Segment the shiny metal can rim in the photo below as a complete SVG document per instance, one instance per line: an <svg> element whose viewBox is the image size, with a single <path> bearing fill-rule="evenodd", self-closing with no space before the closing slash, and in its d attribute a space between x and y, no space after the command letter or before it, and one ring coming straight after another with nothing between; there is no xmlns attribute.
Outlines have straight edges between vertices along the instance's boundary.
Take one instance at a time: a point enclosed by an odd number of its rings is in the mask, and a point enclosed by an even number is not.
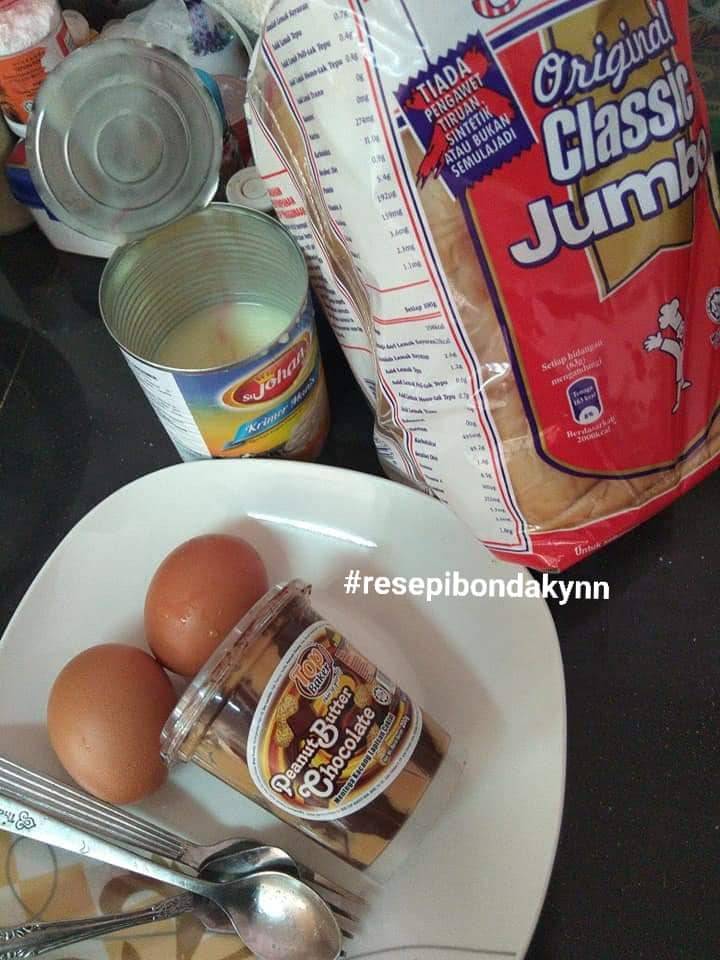
<svg viewBox="0 0 720 960"><path fill-rule="evenodd" d="M209 206L218 189L222 154L222 123L214 100L200 78L189 64L176 54L156 44L132 38L105 39L77 49L51 72L39 91L27 126L26 149L28 164L33 182L44 205L60 222L86 236L122 246L141 239L149 234ZM67 70L78 70L78 63L93 63L101 58L105 59L113 53L118 54L149 56L156 62L164 63L183 76L194 90L207 115L211 142L206 163L211 173L197 184L197 190L175 215L134 230L120 230L114 232L95 226L92 222L74 214L56 195L49 183L46 173L47 162L43 162L41 140L44 122L47 117L48 103L60 87ZM67 166L68 173L74 179L73 169ZM144 209L152 211L152 206Z"/></svg>
<svg viewBox="0 0 720 960"><path fill-rule="evenodd" d="M265 222L272 230L282 234L296 254L304 277L304 285L307 292L285 329L256 355L259 362L270 351L291 331L307 308L309 297L309 275L305 258L300 247L290 233L273 217L248 207L242 207L228 203L216 202L177 220L159 227L142 237L120 247L109 258L102 272L98 292L98 301L101 318L106 330L123 353L142 364L146 365L163 372L187 375L200 375L230 370L239 365L237 361L207 368L191 368L169 367L149 359L130 349L120 338L109 323L104 303L107 287L112 281L115 273L120 267L121 261L146 240L170 226L175 226L182 220L198 216L211 215L214 210L239 218L250 218Z"/></svg>

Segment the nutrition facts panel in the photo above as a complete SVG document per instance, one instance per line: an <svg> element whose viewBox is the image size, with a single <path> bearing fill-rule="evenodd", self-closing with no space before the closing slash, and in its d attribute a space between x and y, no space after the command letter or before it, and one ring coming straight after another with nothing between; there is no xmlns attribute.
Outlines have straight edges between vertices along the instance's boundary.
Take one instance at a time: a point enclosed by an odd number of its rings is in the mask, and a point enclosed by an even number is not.
<svg viewBox="0 0 720 960"><path fill-rule="evenodd" d="M334 29L321 41L309 42L313 35L311 3L279 6L267 24L262 53L304 142L311 182L307 187L332 243L350 254L340 270L335 258L308 220L304 198L256 112L253 139L264 155L259 161L280 218L290 228L309 257L314 284L355 373L368 393L381 392L390 412L398 442L396 451L379 436L379 451L407 475L453 507L477 518L476 534L485 541L509 549L525 547L522 524L512 500L492 422L484 408L480 367L465 338L399 139L404 120L394 92L383 89L375 68L372 37L367 33L359 2L348 0L333 11ZM362 291L363 304L349 292L351 277L353 289Z"/></svg>
<svg viewBox="0 0 720 960"><path fill-rule="evenodd" d="M173 375L169 372L161 370L125 354L125 359L164 426L183 461L189 461L210 457L210 452Z"/></svg>
<svg viewBox="0 0 720 960"><path fill-rule="evenodd" d="M308 216L302 192L296 180L284 165L278 148L257 114L250 125L256 162L264 172L263 176L279 219L304 251L313 288L323 304L324 310L345 352L354 374L370 402L374 403L376 395L376 375L370 342L360 319L360 312L349 292L345 290L321 237L313 229Z"/></svg>

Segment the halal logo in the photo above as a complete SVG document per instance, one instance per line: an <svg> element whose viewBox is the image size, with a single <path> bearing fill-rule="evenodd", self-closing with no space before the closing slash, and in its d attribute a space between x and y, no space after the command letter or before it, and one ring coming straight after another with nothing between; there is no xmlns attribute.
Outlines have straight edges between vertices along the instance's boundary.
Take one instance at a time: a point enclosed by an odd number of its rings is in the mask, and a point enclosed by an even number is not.
<svg viewBox="0 0 720 960"><path fill-rule="evenodd" d="M313 643L302 651L290 673L290 679L295 683L300 694L307 699L315 700L327 691L333 681L333 659L323 646Z"/></svg>
<svg viewBox="0 0 720 960"><path fill-rule="evenodd" d="M473 5L476 12L482 16L489 18L495 18L503 16L513 11L519 4L521 0L474 0Z"/></svg>

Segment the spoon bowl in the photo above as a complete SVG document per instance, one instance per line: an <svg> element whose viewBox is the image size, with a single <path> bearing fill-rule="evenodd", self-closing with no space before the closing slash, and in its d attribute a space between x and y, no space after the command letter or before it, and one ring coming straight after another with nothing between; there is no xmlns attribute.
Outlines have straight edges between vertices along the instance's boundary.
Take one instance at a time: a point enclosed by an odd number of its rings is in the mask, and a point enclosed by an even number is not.
<svg viewBox="0 0 720 960"><path fill-rule="evenodd" d="M334 915L321 897L300 880L285 873L265 871L226 884L234 887L237 895L222 905L237 928L242 928L242 939L255 956L264 960L335 960L342 952L342 937Z"/></svg>
<svg viewBox="0 0 720 960"><path fill-rule="evenodd" d="M125 848L40 811L29 805L0 794L0 805L4 818L2 830L38 841L179 887L199 897L209 900L221 908L239 936L259 960L337 960L342 951L342 936L334 915L325 901L300 879L281 872L265 871L225 882L210 881L144 858Z"/></svg>
<svg viewBox="0 0 720 960"><path fill-rule="evenodd" d="M226 842L220 850L205 859L198 868L198 872L206 879L223 882L258 872L283 872L302 880L296 861L285 851L279 848L260 844L255 841L239 840L234 842Z"/></svg>

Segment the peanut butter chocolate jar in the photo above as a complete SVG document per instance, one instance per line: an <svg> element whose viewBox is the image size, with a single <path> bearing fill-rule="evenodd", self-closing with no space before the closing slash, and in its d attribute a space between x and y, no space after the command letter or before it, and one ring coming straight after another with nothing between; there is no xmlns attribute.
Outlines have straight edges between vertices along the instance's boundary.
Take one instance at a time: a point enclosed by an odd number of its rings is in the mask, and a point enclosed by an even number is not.
<svg viewBox="0 0 720 960"><path fill-rule="evenodd" d="M311 606L309 586L296 580L268 592L233 630L183 695L162 733L162 752L167 764L191 760L359 869L373 867L371 874L379 879L388 876L420 841L447 800L457 774L446 758L451 737L394 682L373 664Z"/></svg>

